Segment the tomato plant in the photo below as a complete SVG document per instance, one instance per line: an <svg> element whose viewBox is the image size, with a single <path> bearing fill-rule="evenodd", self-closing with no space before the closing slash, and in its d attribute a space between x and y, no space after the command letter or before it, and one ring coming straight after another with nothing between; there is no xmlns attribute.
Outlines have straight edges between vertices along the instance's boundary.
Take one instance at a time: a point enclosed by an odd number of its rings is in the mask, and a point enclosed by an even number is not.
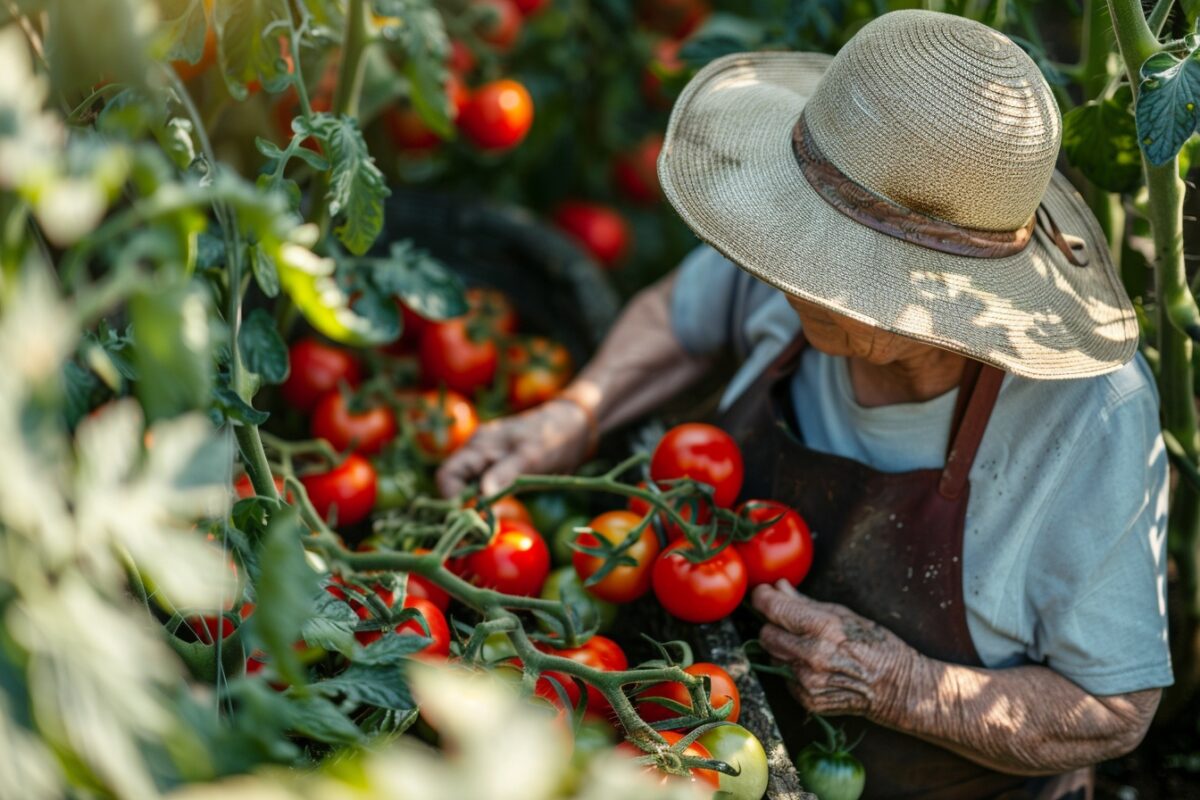
<svg viewBox="0 0 1200 800"><path fill-rule="evenodd" d="M615 183L627 197L636 202L646 204L657 202L662 199L662 192L657 173L657 163L663 144L663 137L659 134L651 134L629 151L618 156L613 165L613 178Z"/></svg>
<svg viewBox="0 0 1200 800"><path fill-rule="evenodd" d="M630 249L632 236L627 223L617 211L601 204L579 201L573 201L561 204L554 215L554 220L558 226L577 240L604 266L610 269L616 267Z"/></svg>
<svg viewBox="0 0 1200 800"><path fill-rule="evenodd" d="M734 542L734 546L745 565L749 587L785 580L797 586L809 572L813 558L812 536L806 523L795 511L780 503L769 501L748 501L738 507L738 513L755 526L771 523L746 540Z"/></svg>
<svg viewBox="0 0 1200 800"><path fill-rule="evenodd" d="M604 672L621 671L629 668L628 660L622 648L613 640L603 635L593 635L584 645L574 648L555 649L547 645L538 645L542 650L557 656L569 659ZM606 719L612 712L611 704L596 687L589 685L587 689L587 707L589 712Z"/></svg>
<svg viewBox="0 0 1200 800"><path fill-rule="evenodd" d="M726 617L740 604L747 590L747 578L745 566L733 548L727 547L697 563L688 558L696 556L696 545L685 538L668 546L653 564L652 585L659 603L671 614L683 620L695 623L712 622Z"/></svg>
<svg viewBox="0 0 1200 800"><path fill-rule="evenodd" d="M661 783L665 784L672 781L680 781L697 785L702 788L714 791L718 790L720 785L719 775L716 771L699 768L688 769L688 776L678 776L660 771L661 776ZM696 741L684 748L683 754L690 757L702 759L710 759L712 755L705 746ZM617 750L631 757L640 757L645 754L629 742L623 742L617 746ZM669 746L674 746L684 738L683 734L672 731L663 731L659 733ZM647 767L647 771L653 771L655 767Z"/></svg>
<svg viewBox="0 0 1200 800"><path fill-rule="evenodd" d="M468 315L483 324L484 329L500 336L511 336L516 334L518 329L518 318L512 303L502 292L484 287L472 287L467 290L465 295L468 308Z"/></svg>
<svg viewBox="0 0 1200 800"><path fill-rule="evenodd" d="M651 462L651 478L658 483L675 479L688 478L713 487L713 500L719 507L731 507L741 490L743 478L743 460L737 444L727 433L714 426L702 423L685 423L669 430L655 448Z"/></svg>
<svg viewBox="0 0 1200 800"><path fill-rule="evenodd" d="M598 597L613 603L628 603L645 594L651 588L651 572L659 550L658 541L651 526L645 526L632 546L621 551L621 555L635 563L615 567L594 583L587 583L602 567L604 559L587 553L582 549L576 549L573 558L574 568L589 590ZM642 518L629 511L611 511L600 515L587 523L593 532L580 534L575 540L576 548L598 548L601 538L614 547L621 545L629 534L642 523Z"/></svg>

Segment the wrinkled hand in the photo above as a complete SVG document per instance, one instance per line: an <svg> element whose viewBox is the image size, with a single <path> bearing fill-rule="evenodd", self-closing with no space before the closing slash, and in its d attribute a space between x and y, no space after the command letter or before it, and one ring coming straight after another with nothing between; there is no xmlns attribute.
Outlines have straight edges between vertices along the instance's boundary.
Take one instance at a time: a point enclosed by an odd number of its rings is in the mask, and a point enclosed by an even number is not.
<svg viewBox="0 0 1200 800"><path fill-rule="evenodd" d="M906 697L908 682L920 655L890 631L840 605L816 601L801 594L784 580L774 586L762 585L753 590L752 605L770 620L762 629L760 639L767 652L793 672L795 678L788 683L791 693L808 711L825 715L853 714L877 719L886 715Z"/></svg>
<svg viewBox="0 0 1200 800"><path fill-rule="evenodd" d="M437 481L440 492L447 497L458 494L471 482L480 479L482 492L488 496L506 487L521 474L571 472L586 457L589 440L589 420L582 408L570 401L551 401L528 411L482 425L469 442L452 455L438 470Z"/></svg>

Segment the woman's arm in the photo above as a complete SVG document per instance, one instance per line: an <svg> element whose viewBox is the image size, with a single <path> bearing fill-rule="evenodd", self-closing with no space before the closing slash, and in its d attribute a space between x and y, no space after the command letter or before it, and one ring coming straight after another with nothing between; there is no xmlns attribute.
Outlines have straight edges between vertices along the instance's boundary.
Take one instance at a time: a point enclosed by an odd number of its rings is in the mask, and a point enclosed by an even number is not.
<svg viewBox="0 0 1200 800"><path fill-rule="evenodd" d="M593 359L563 393L570 400L556 400L517 415L483 425L471 441L442 464L437 477L440 491L447 496L457 494L469 483L480 478L485 494L495 492L523 473L571 471L586 457L590 440L653 409L702 375L709 362L689 354L675 338L671 323L671 296L674 283L674 272L637 295L625 309Z"/></svg>
<svg viewBox="0 0 1200 800"><path fill-rule="evenodd" d="M837 605L813 601L783 582L778 588L763 585L754 591L753 604L771 621L762 630L761 641L770 654L793 671L792 693L810 711L821 714L855 714L934 743L990 768L1011 774L1042 775L1061 773L1128 753L1142 740L1157 707L1162 691L1155 689L1105 697L1094 696L1049 668L1034 665L991 671L951 664L924 657L885 628Z"/></svg>

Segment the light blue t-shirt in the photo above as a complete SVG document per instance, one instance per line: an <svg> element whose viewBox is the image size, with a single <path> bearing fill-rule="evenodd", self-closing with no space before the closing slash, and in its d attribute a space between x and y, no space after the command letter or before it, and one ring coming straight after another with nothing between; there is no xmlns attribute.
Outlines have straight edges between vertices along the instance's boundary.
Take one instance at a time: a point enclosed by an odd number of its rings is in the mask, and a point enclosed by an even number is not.
<svg viewBox="0 0 1200 800"><path fill-rule="evenodd" d="M1165 605L1165 542L1168 499L1166 451L1159 431L1157 394L1149 370L1140 356L1119 370L1101 377L1064 381L1035 381L1007 374L970 476L971 485L963 547L963 589L970 635L983 663L991 669L1030 663L1043 663L1095 695L1112 695L1172 684ZM856 403L846 359L806 348L791 387L801 434L809 448L858 460L886 473L943 466L957 389L925 402L866 408ZM721 401L730 404L799 331L799 320L782 293L742 271L710 248L700 247L682 263L672 299L672 327L681 344L695 355L709 355L730 347L743 362Z"/></svg>

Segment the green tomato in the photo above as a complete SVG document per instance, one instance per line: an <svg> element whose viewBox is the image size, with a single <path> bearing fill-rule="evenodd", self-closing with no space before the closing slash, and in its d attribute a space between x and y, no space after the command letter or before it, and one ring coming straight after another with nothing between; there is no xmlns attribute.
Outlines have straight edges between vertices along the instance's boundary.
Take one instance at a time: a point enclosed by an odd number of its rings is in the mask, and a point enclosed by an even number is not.
<svg viewBox="0 0 1200 800"><path fill-rule="evenodd" d="M701 736L697 741L709 751L714 759L721 760L741 770L738 776L719 773L720 791L727 794L728 800L760 800L766 792L768 781L768 765L765 750L755 735L745 728L734 723L724 723Z"/></svg>
<svg viewBox="0 0 1200 800"><path fill-rule="evenodd" d="M418 469L410 467L402 467L392 468L381 462L376 462L377 472L377 493L374 509L378 511L397 510L406 508L413 499L422 494L428 493L426 482Z"/></svg>
<svg viewBox="0 0 1200 800"><path fill-rule="evenodd" d="M550 491L527 495L522 498L536 528L548 537L555 532L567 518L579 514L582 510L579 500L564 492Z"/></svg>
<svg viewBox="0 0 1200 800"><path fill-rule="evenodd" d="M571 546L575 538L574 529L578 527L586 527L592 519L583 515L575 515L567 518L555 529L550 544L553 563L561 566L572 565L574 552Z"/></svg>
<svg viewBox="0 0 1200 800"><path fill-rule="evenodd" d="M583 627L598 626L598 631L603 632L609 630L615 621L618 611L617 606L594 596L584 587L573 567L568 566L558 568L551 572L543 586L541 597L550 600L560 600L574 609ZM539 618L539 625L545 630L549 627Z"/></svg>
<svg viewBox="0 0 1200 800"><path fill-rule="evenodd" d="M491 664L516 656L516 650L506 632L500 631L491 634L485 638L481 648L481 655L485 663Z"/></svg>
<svg viewBox="0 0 1200 800"><path fill-rule="evenodd" d="M841 750L831 751L816 744L810 744L799 753L796 759L796 765L803 788L817 794L820 800L858 800L864 790L865 780L865 771L861 762L848 752Z"/></svg>

